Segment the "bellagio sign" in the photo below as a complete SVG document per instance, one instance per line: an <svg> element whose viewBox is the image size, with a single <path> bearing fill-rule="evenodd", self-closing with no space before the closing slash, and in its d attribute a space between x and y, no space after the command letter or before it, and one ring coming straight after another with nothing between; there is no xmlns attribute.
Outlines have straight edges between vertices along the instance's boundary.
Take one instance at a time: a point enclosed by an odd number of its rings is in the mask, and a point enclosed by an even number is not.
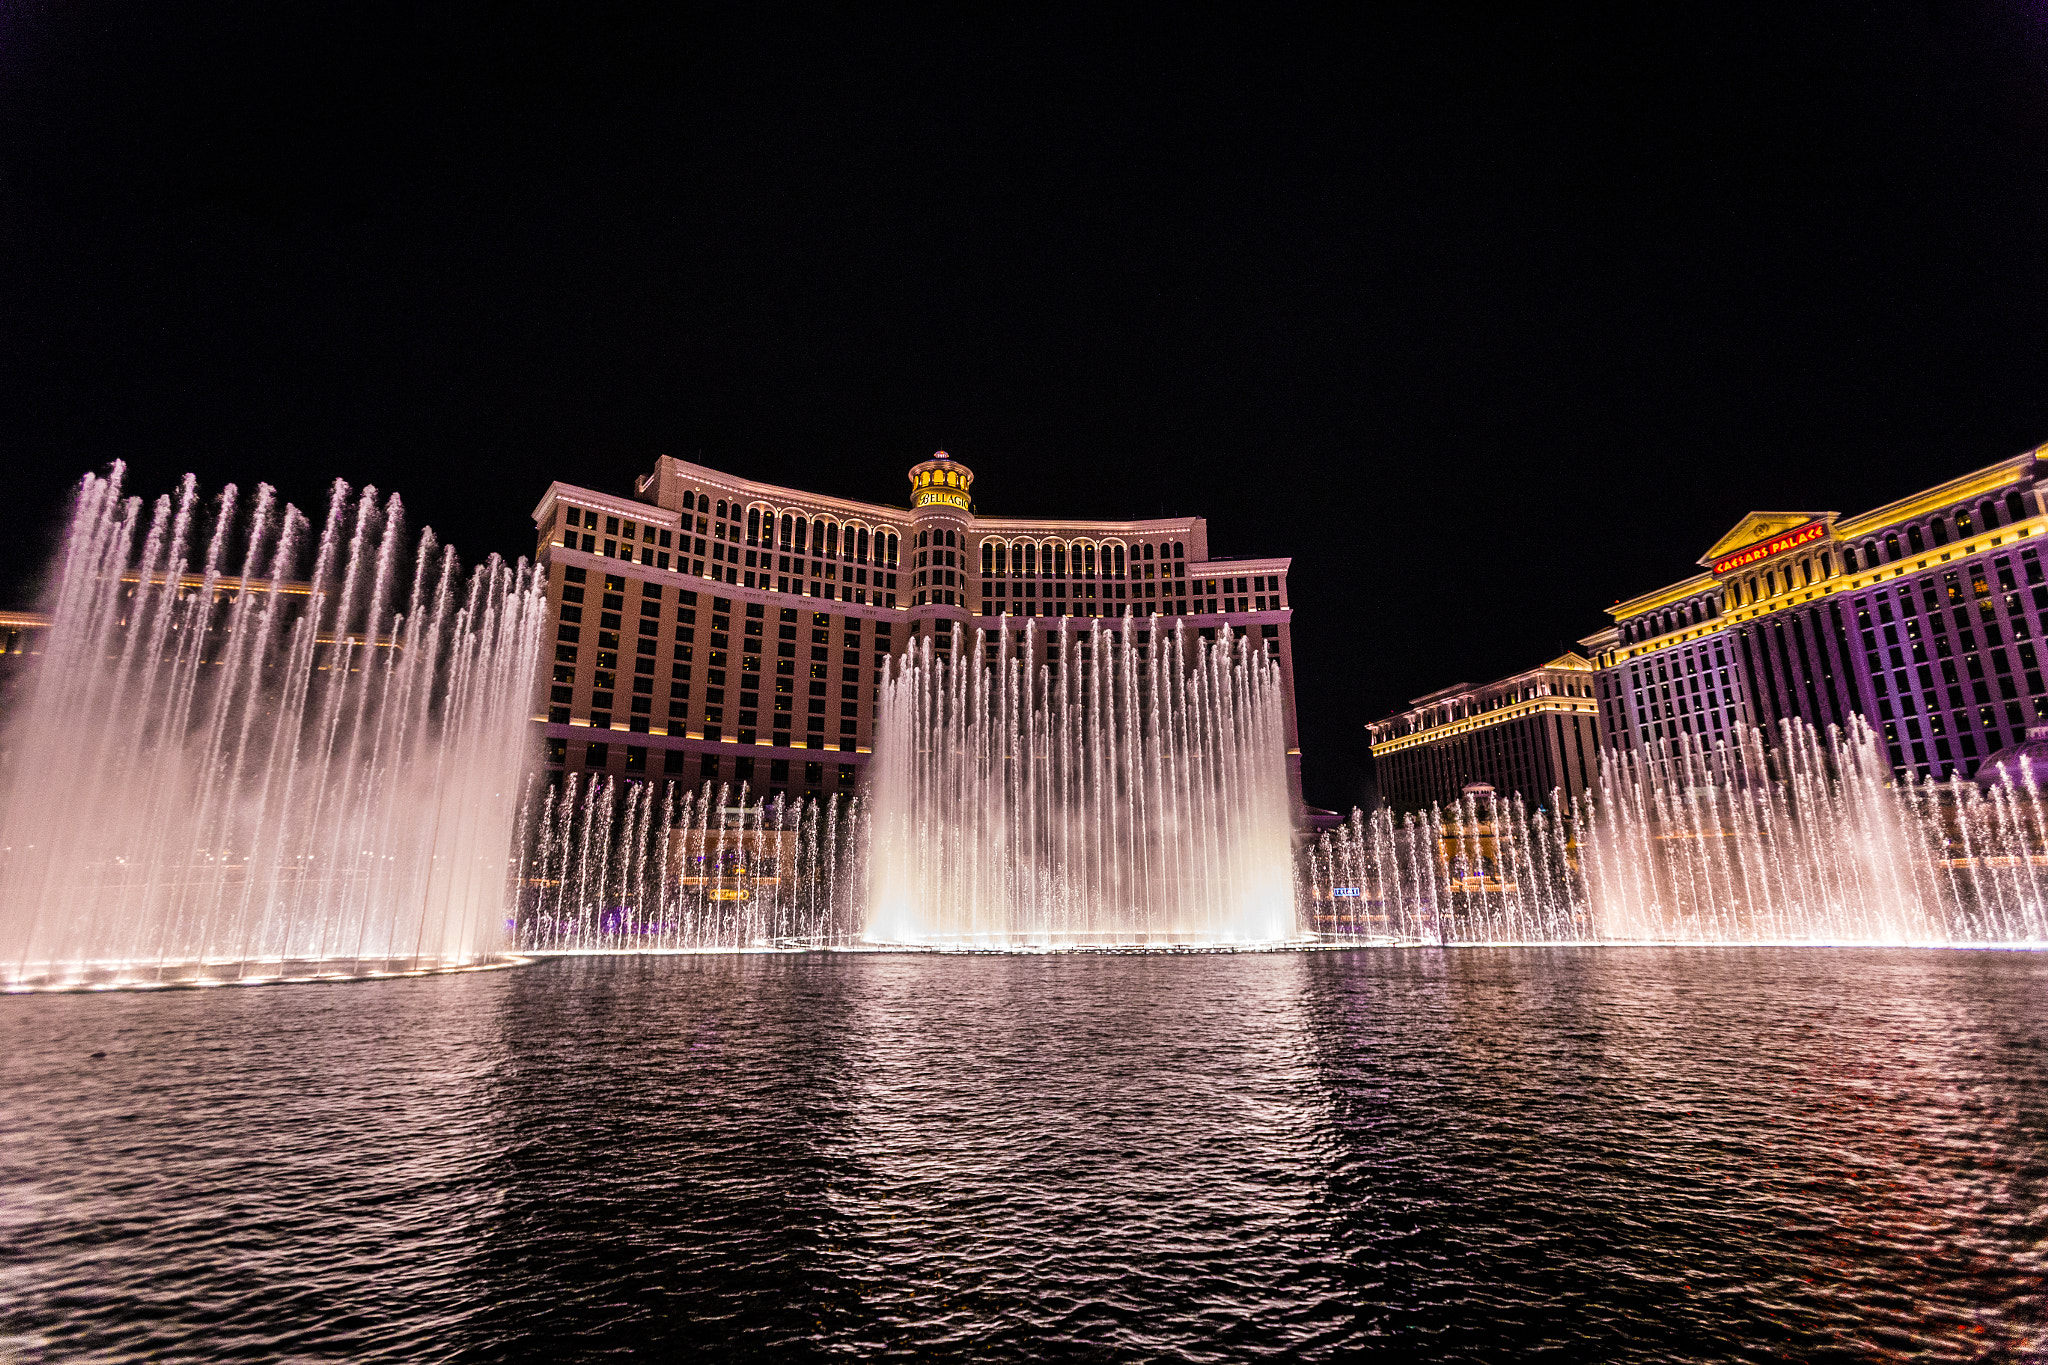
<svg viewBox="0 0 2048 1365"><path fill-rule="evenodd" d="M1828 533L1824 522L1814 521L1773 537L1768 540L1754 543L1718 560L1713 564L1712 573L1719 575L1777 554L1824 538Z"/></svg>

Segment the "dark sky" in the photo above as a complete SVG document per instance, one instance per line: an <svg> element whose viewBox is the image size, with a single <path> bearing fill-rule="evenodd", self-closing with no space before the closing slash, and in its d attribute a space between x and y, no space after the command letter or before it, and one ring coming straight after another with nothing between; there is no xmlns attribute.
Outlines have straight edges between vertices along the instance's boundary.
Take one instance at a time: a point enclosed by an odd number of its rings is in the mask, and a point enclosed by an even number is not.
<svg viewBox="0 0 2048 1365"><path fill-rule="evenodd" d="M1218 554L1290 554L1309 799L1347 805L1367 790L1363 722L1428 689L1532 665L1603 624L1602 605L1672 580L1750 508L1859 510L2048 440L2048 7L2025 3L1454 11L1356 18L1346 27L1202 26L1149 14L964 28L956 15L774 31L693 20L603 19L588 5L307 7L0 3L0 455L12 480L13 534L0 540L0 593L31 601L73 478L118 456L150 492L188 471L317 503L332 476L389 487L469 556L531 547L529 511L550 478L621 490L660 452L846 496L902 502L902 469L941 446L973 465L988 514L1207 515Z"/></svg>

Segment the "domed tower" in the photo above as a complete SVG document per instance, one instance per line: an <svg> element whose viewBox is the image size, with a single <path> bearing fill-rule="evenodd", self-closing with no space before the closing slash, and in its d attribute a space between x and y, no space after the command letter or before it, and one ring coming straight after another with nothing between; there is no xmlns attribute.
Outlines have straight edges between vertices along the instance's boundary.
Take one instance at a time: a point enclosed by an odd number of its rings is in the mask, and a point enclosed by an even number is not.
<svg viewBox="0 0 2048 1365"><path fill-rule="evenodd" d="M942 450L910 468L912 527L906 559L910 574L910 612L914 634L933 634L946 641L955 622L965 627L970 623L970 567L973 472Z"/></svg>

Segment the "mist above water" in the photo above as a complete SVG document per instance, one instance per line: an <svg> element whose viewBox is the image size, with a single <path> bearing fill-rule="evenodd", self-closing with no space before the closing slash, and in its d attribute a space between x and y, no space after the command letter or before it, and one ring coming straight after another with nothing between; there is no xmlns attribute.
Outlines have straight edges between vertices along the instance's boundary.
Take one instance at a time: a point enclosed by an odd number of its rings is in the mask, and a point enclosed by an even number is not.
<svg viewBox="0 0 2048 1365"><path fill-rule="evenodd" d="M429 530L408 536L399 498L336 483L319 531L266 485L245 501L232 486L204 501L193 479L151 503L124 493L120 467L83 479L53 581L50 630L11 710L0 815L0 972L9 986L236 979L470 963L495 950L510 871L544 603L534 570L492 558L467 574Z"/></svg>

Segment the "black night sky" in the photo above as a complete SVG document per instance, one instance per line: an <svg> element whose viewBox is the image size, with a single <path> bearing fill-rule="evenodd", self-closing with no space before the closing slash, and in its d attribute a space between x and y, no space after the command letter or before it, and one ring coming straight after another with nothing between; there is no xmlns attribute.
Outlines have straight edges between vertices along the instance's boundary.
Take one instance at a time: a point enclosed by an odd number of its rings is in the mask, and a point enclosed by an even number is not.
<svg viewBox="0 0 2048 1365"><path fill-rule="evenodd" d="M963 26L955 13L885 30L870 16L773 32L712 19L603 17L594 7L479 3L399 7L138 5L0 3L0 444L15 507L0 600L30 604L78 472L124 458L139 492L194 470L206 484L271 482L306 506L335 475L392 489L469 556L531 549L530 510L551 478L623 491L659 452L840 495L901 503L903 468L941 446L972 465L987 514L1206 515L1220 555L1291 554L1307 793L1318 805L1350 805L1369 790L1363 722L1428 689L1533 665L1603 624L1602 605L1670 581L1750 508L1859 510L2048 441L2048 7L2027 3L1455 11L1359 18L1349 27L1205 26L1160 13Z"/></svg>

